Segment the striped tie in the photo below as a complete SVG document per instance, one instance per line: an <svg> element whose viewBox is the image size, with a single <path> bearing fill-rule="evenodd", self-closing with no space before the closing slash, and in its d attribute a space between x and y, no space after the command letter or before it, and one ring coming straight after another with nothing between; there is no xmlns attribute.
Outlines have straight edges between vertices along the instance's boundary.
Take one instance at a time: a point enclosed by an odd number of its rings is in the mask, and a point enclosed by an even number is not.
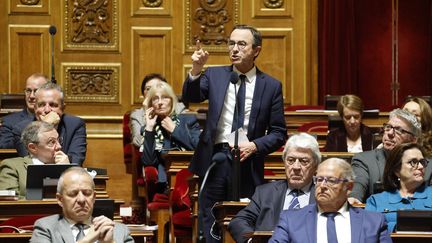
<svg viewBox="0 0 432 243"><path fill-rule="evenodd" d="M84 234L84 224L81 224L79 223L74 225L78 228L79 231L76 237L76 241L78 241L82 239L82 237L83 239L85 235Z"/></svg>
<svg viewBox="0 0 432 243"><path fill-rule="evenodd" d="M296 189L295 189L290 192L290 193L292 196L293 197L288 208L288 210L294 209L298 209L300 208L300 204L298 198L299 195L301 195L301 191Z"/></svg>

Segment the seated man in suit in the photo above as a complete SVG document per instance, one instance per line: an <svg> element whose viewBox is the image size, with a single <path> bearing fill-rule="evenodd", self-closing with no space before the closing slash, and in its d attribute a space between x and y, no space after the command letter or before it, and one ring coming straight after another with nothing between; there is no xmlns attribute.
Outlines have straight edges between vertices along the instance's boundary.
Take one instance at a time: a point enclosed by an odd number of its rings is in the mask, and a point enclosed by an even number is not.
<svg viewBox="0 0 432 243"><path fill-rule="evenodd" d="M55 126L60 138L60 143L62 147L62 151L67 154L71 163L81 165L85 159L86 151L86 130L84 121L82 119L75 116L64 114L64 108L65 108L63 92L60 86L54 83L48 82L40 87L35 94L36 98L35 105L35 119L38 120L47 122ZM25 145L21 143L20 138L22 130L31 122L24 119L22 122L18 122L13 128L15 147L20 156L27 156L27 151Z"/></svg>
<svg viewBox="0 0 432 243"><path fill-rule="evenodd" d="M44 122L36 121L30 123L24 130L21 137L22 143L25 144L30 155L25 157L20 157L3 160L0 164L0 190L15 190L19 198L24 198L26 194L27 166L33 164L69 164L69 160L67 155L61 151L61 146L59 142L59 136L55 128L51 124Z"/></svg>
<svg viewBox="0 0 432 243"><path fill-rule="evenodd" d="M245 242L249 239L244 234L256 231L269 231L273 230L279 220L281 210L300 208L315 202L314 191L314 186L312 182L312 178L321 159L321 154L319 150L319 145L315 138L306 133L299 133L290 137L285 145L282 158L284 162L286 175L287 179L264 184L257 187L249 205L238 213L231 221L229 225L229 229L236 242Z"/></svg>
<svg viewBox="0 0 432 243"><path fill-rule="evenodd" d="M14 140L14 136L12 132L14 125L20 122L26 121L27 124L35 119L34 112L34 107L36 98L35 95L36 91L44 84L48 82L48 78L44 75L39 73L35 73L28 77L26 81L26 87L24 91L25 93L26 108L18 112L13 113L6 116L2 118L2 124L0 127L0 148L5 149L10 149L15 148Z"/></svg>
<svg viewBox="0 0 432 243"><path fill-rule="evenodd" d="M72 167L63 172L58 182L56 196L58 203L62 208L62 214L51 215L40 219L35 222L34 229L30 242L45 243L68 242L73 243L96 242L114 242L118 243L123 242L134 242L127 227L123 224L115 222L104 216L92 217L93 210L96 197L95 186L93 179L85 169L80 167Z"/></svg>
<svg viewBox="0 0 432 243"><path fill-rule="evenodd" d="M392 242L387 230L387 224L383 215L379 213L366 211L362 209L350 206L347 200L349 193L353 186L354 175L351 166L345 160L337 158L331 158L322 162L318 167L316 176L314 176L316 204L312 204L297 210L286 210L282 212L280 220L269 242L296 242L300 243L333 242L371 243L378 242Z"/></svg>
<svg viewBox="0 0 432 243"><path fill-rule="evenodd" d="M383 175L386 162L387 156L396 146L405 143L413 143L417 142L421 135L421 126L414 115L407 111L400 109L395 109L390 113L388 122L383 125L382 148L377 148L373 150L356 154L353 158L351 164L356 176L353 189L349 199L350 203L358 203L365 202L366 198L375 193L383 191L378 187L382 187ZM424 177L428 185L431 178L432 170L432 166L430 165L426 167Z"/></svg>

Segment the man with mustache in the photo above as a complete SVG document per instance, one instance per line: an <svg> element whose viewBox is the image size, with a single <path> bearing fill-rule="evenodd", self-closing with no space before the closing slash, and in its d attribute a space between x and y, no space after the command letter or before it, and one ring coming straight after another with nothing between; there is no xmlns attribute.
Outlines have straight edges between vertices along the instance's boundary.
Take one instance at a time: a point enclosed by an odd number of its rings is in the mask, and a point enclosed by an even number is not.
<svg viewBox="0 0 432 243"><path fill-rule="evenodd" d="M318 165L321 161L321 155L318 142L314 137L306 133L300 133L291 136L285 145L282 158L284 162L286 175L286 180L281 180L261 185L257 187L249 205L238 213L230 222L229 229L236 242L245 242L249 239L244 235L256 231L272 231L278 222L282 210L291 209L298 209L315 202L315 188L312 179Z"/></svg>
<svg viewBox="0 0 432 243"><path fill-rule="evenodd" d="M352 207L347 200L349 194L353 186L354 175L351 166L345 160L337 158L331 158L322 162L318 167L316 176L314 176L316 204L312 204L297 210L287 210L282 213L278 224L269 242L306 243L336 242L369 243L379 242L383 243L392 242L387 230L387 224L384 217L381 213L366 211L360 208Z"/></svg>
<svg viewBox="0 0 432 243"><path fill-rule="evenodd" d="M13 128L17 123L24 122L28 124L35 119L34 111L34 107L36 99L35 93L42 85L48 82L48 78L44 75L39 73L35 73L28 77L26 81L26 86L24 90L25 96L26 106L23 110L8 115L2 118L2 123L0 127L0 148L6 149L10 149L15 148Z"/></svg>
<svg viewBox="0 0 432 243"><path fill-rule="evenodd" d="M400 109L396 109L390 112L389 121L383 125L383 134L382 141L383 147L369 151L356 154L353 158L351 163L356 177L353 189L349 199L350 203L361 203L372 194L376 193L378 188L381 183L387 156L391 150L402 143L417 142L421 134L421 126L414 115L407 111ZM432 166L426 166L425 175L425 180L428 184L430 182L432 171Z"/></svg>
<svg viewBox="0 0 432 243"><path fill-rule="evenodd" d="M62 209L62 215L58 214L41 218L35 222L34 229L30 242L39 243L54 243L58 242L73 243L78 243L97 242L101 243L124 242L134 242L127 227L123 224L115 222L104 216L92 217L93 210L96 196L95 185L92 178L84 168L78 167L72 167L63 172L58 182L56 198L58 203Z"/></svg>

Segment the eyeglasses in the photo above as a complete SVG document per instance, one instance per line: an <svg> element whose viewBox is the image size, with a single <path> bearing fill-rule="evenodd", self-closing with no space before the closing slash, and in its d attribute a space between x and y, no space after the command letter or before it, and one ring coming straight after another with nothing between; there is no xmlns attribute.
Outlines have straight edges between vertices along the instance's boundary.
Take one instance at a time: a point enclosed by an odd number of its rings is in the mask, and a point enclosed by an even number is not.
<svg viewBox="0 0 432 243"><path fill-rule="evenodd" d="M407 162L407 163L411 165L411 167L416 168L417 168L420 163L424 168L428 165L429 161L426 159L419 159L421 160L415 159L413 159Z"/></svg>
<svg viewBox="0 0 432 243"><path fill-rule="evenodd" d="M361 116L359 115L347 115L342 117L344 118L344 119L348 121L352 119L356 120L360 120Z"/></svg>
<svg viewBox="0 0 432 243"><path fill-rule="evenodd" d="M239 42L231 41L231 39L228 43L228 47L230 50L234 49L234 48L236 44L239 50L243 50L248 44L244 41L237 41Z"/></svg>
<svg viewBox="0 0 432 243"><path fill-rule="evenodd" d="M340 183L347 182L348 182L348 179L344 178L327 177L321 176L313 176L313 181L315 185L316 185L320 184L325 183L329 186L334 186Z"/></svg>
<svg viewBox="0 0 432 243"><path fill-rule="evenodd" d="M154 104L156 104L160 102L161 101L166 103L167 102L171 100L171 97L167 96L163 95L165 96L156 96L152 97L151 102Z"/></svg>
<svg viewBox="0 0 432 243"><path fill-rule="evenodd" d="M46 106L47 104L49 107L56 108L60 106L57 102L47 102L49 103L42 101L41 102L37 102L36 105L37 108L41 108Z"/></svg>
<svg viewBox="0 0 432 243"><path fill-rule="evenodd" d="M292 165L297 161L299 161L302 166L306 166L310 164L311 162L312 161L308 158L299 158L291 157L287 157L285 160L286 163L290 165Z"/></svg>
<svg viewBox="0 0 432 243"><path fill-rule="evenodd" d="M415 135L411 132L404 129L400 127L396 127L386 123L384 123L383 126L383 130L386 132L390 132L392 129L394 133L398 135L409 134L413 136Z"/></svg>
<svg viewBox="0 0 432 243"><path fill-rule="evenodd" d="M46 145L51 148L56 146L57 144L57 143L61 145L63 141L62 137L57 137L59 138L49 138L49 139Z"/></svg>
<svg viewBox="0 0 432 243"><path fill-rule="evenodd" d="M25 91L24 92L28 95L30 95L32 93L36 94L34 93L36 93L38 89L35 89L27 88L23 90Z"/></svg>

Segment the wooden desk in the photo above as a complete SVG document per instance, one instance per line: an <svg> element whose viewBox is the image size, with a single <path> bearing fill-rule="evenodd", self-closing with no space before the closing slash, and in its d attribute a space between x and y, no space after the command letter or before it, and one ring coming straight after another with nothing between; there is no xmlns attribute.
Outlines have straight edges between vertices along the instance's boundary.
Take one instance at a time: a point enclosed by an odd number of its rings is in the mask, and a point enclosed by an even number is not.
<svg viewBox="0 0 432 243"><path fill-rule="evenodd" d="M58 204L56 199L48 199L44 200L29 200L7 201L0 201L0 222L2 222L13 217L29 215L40 214L44 214L48 215L57 214L62 212L61 208ZM121 222L120 211L120 205L124 204L124 200L120 200L116 199L115 202L114 220Z"/></svg>
<svg viewBox="0 0 432 243"><path fill-rule="evenodd" d="M18 157L18 153L17 153L16 149L0 149L0 161L5 160L3 159Z"/></svg>
<svg viewBox="0 0 432 243"><path fill-rule="evenodd" d="M225 201L223 202L219 202L215 204L214 209L214 214L216 221L217 225L218 224L222 231L222 242L229 243L234 243L235 242L228 230L228 225L232 218L242 209L248 205L248 203L242 202Z"/></svg>
<svg viewBox="0 0 432 243"><path fill-rule="evenodd" d="M0 242L21 243L28 243L32 235L32 233L0 233ZM135 231L131 231L131 235L136 243L143 243L154 238L154 233L153 231L143 230L138 231L134 230Z"/></svg>

